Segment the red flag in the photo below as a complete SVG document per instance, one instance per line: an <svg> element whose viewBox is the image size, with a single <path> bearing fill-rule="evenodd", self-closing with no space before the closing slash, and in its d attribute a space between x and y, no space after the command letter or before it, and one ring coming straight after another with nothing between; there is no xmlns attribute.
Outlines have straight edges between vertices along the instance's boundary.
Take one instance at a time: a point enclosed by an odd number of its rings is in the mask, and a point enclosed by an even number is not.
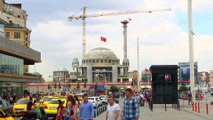
<svg viewBox="0 0 213 120"><path fill-rule="evenodd" d="M106 38L101 36L101 41L106 42Z"/></svg>

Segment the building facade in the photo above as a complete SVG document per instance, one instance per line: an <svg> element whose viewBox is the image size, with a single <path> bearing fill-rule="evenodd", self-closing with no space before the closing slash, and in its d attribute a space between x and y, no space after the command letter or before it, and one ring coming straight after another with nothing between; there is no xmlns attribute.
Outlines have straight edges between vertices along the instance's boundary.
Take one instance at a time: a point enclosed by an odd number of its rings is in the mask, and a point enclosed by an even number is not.
<svg viewBox="0 0 213 120"><path fill-rule="evenodd" d="M210 73L210 82L209 83L210 87L213 86L213 70L210 70L209 75Z"/></svg>
<svg viewBox="0 0 213 120"><path fill-rule="evenodd" d="M20 97L23 95L23 90L26 89L27 84L33 82L33 83L37 83L42 81L42 76L39 74L29 73L28 70L28 65L33 65L36 63L41 62L41 53L30 48L30 36L31 30L27 29L26 24L27 16L26 11L23 10L21 4L10 4L5 2L5 0L0 0L0 96L6 95L11 95L15 94Z"/></svg>
<svg viewBox="0 0 213 120"><path fill-rule="evenodd" d="M75 78L76 79L80 82L94 83L99 82L125 82L129 81L128 74L128 68L129 64L125 64L125 65L120 64L120 59L109 49L101 47L90 50L86 55L85 54L82 60L82 64L77 67L75 72L78 72L75 74L73 71L71 78ZM72 63L77 63L77 61L76 61ZM78 75L74 77L73 75L74 75Z"/></svg>
<svg viewBox="0 0 213 120"><path fill-rule="evenodd" d="M26 74L24 71L24 65L32 65L37 62L41 62L41 56L40 52L38 52L30 48L22 46L14 42L2 37L0 37L0 96L1 96L5 94L11 95L15 93L16 95L20 96L23 94L23 90L27 88L26 87L27 83L32 82L38 82L40 76Z"/></svg>
<svg viewBox="0 0 213 120"><path fill-rule="evenodd" d="M2 9L0 9L0 20L3 21L4 21L4 37L8 39L18 43L19 44L28 47L30 47L30 36L31 30L28 29L26 25L27 20L27 16L26 11L23 10L21 4L11 4L4 2L4 0L0 4L2 5L0 5ZM29 71L29 67L26 65L24 65L24 71L27 72Z"/></svg>
<svg viewBox="0 0 213 120"><path fill-rule="evenodd" d="M146 69L142 71L141 76L141 87L144 88L151 88L152 79L152 75L150 70Z"/></svg>
<svg viewBox="0 0 213 120"><path fill-rule="evenodd" d="M69 79L70 74L69 76L69 71L63 68L56 70L53 71L53 82L56 82L67 83Z"/></svg>
<svg viewBox="0 0 213 120"><path fill-rule="evenodd" d="M199 72L198 74L199 84L197 85L197 89L201 90L206 91L208 90L210 85L209 84L210 80L210 76L209 72L203 71L204 72Z"/></svg>

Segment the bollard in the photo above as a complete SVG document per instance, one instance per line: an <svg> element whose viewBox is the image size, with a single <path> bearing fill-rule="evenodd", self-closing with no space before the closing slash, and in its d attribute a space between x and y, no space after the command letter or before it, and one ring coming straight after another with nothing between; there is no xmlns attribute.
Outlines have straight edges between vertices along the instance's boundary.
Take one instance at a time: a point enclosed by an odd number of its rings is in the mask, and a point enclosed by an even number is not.
<svg viewBox="0 0 213 120"><path fill-rule="evenodd" d="M194 102L192 102L192 111L194 111Z"/></svg>
<svg viewBox="0 0 213 120"><path fill-rule="evenodd" d="M197 112L197 102L195 102L195 112Z"/></svg>
<svg viewBox="0 0 213 120"><path fill-rule="evenodd" d="M208 103L206 103L206 113L208 116Z"/></svg>
<svg viewBox="0 0 213 120"><path fill-rule="evenodd" d="M94 108L94 119L96 116L96 112L97 112Z"/></svg>
<svg viewBox="0 0 213 120"><path fill-rule="evenodd" d="M200 103L198 101L198 113L200 113Z"/></svg>

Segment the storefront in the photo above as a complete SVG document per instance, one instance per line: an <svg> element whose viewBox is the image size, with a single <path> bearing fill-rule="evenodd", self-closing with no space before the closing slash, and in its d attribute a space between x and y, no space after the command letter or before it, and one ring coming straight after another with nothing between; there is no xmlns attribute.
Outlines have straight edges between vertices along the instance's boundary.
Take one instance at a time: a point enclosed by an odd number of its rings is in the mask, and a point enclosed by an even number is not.
<svg viewBox="0 0 213 120"><path fill-rule="evenodd" d="M15 95L19 97L23 96L23 91L26 87L26 83L22 82L21 83L15 82L0 82L0 94L1 96L6 95L7 95L11 96L15 94Z"/></svg>

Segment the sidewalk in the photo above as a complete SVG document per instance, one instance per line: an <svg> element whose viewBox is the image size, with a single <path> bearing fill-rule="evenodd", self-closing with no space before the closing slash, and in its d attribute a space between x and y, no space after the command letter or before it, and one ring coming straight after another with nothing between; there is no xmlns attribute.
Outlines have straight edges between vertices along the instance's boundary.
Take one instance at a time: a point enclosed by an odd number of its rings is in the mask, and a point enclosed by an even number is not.
<svg viewBox="0 0 213 120"><path fill-rule="evenodd" d="M180 100L180 106L181 110L195 115L206 119L207 120L213 120L213 105L210 104L211 101L213 101L213 96L209 96L203 99L204 100L196 101L198 103L199 102L200 104L200 113L198 113L198 108L197 108L197 112L192 111L192 106L190 105L188 105L188 101L186 100ZM208 108L208 116L206 113L206 100L207 98ZM198 105L197 103L197 107L198 107Z"/></svg>

